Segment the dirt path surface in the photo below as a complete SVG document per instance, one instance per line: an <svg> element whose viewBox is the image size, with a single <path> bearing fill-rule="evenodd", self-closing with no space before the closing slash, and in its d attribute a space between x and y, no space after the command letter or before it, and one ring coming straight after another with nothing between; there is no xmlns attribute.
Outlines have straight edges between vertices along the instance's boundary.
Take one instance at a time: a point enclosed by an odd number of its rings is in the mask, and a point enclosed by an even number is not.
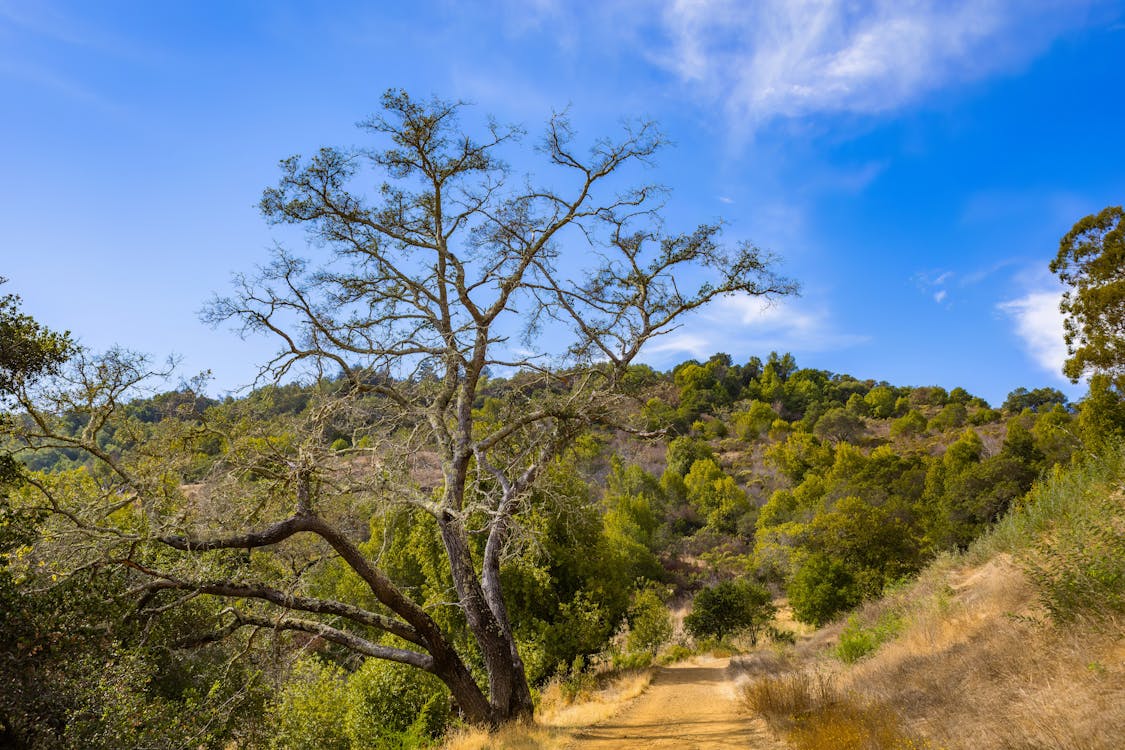
<svg viewBox="0 0 1125 750"><path fill-rule="evenodd" d="M632 748L677 748L683 750L713 748L739 748L743 750L773 750L780 747L770 736L760 719L754 719L740 706L735 687L726 670L730 659L698 658L694 660L659 669L649 689L615 717L576 732L574 741L569 747L575 750L602 750Z"/></svg>

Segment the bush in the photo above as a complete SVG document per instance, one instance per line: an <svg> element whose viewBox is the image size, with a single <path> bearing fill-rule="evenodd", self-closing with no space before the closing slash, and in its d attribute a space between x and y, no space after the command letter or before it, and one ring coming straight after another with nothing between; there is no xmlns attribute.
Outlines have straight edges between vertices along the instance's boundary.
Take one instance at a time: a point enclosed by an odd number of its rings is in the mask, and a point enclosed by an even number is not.
<svg viewBox="0 0 1125 750"><path fill-rule="evenodd" d="M1122 523L1125 505L1121 487L1125 477L1125 451L1119 446L1099 454L1091 455L1069 469L1056 468L1044 482L1037 484L1020 504L998 524L994 531L973 547L973 552L979 556L1002 550L1014 553L1038 589L1040 600L1054 621L1064 623L1079 619L1106 620L1125 615L1125 527Z"/></svg>
<svg viewBox="0 0 1125 750"><path fill-rule="evenodd" d="M879 648L882 644L894 638L903 628L903 619L894 612L887 612L871 626L864 626L856 616L849 617L847 624L841 634L835 651L836 657L847 663L853 663Z"/></svg>
<svg viewBox="0 0 1125 750"><path fill-rule="evenodd" d="M449 720L449 701L444 686L433 676L408 666L370 658L354 673L347 677L339 667L308 659L299 663L291 679L283 687L271 713L271 722L275 729L269 746L279 750L357 750L361 748L416 748L425 746L442 733Z"/></svg>
<svg viewBox="0 0 1125 750"><path fill-rule="evenodd" d="M817 553L808 557L794 575L788 586L790 604L797 620L819 627L827 623L839 613L855 607L864 599L864 591L851 572L843 563L826 555Z"/></svg>
<svg viewBox="0 0 1125 750"><path fill-rule="evenodd" d="M912 410L903 416L893 421L890 428L890 433L892 437L909 437L924 434L927 428L927 419L918 411Z"/></svg>
<svg viewBox="0 0 1125 750"><path fill-rule="evenodd" d="M298 664L291 678L282 688L278 698L271 710L270 724L276 728L270 739L270 747L276 750L350 750L350 743L340 720L341 708L347 704L347 693L342 671L338 667L322 664L310 658Z"/></svg>
<svg viewBox="0 0 1125 750"><path fill-rule="evenodd" d="M725 635L746 631L755 646L759 636L772 620L776 612L770 593L762 586L746 579L734 581L726 581L705 589L695 596L692 612L684 619L685 628L696 638L714 637L721 640Z"/></svg>
<svg viewBox="0 0 1125 750"><path fill-rule="evenodd" d="M353 748L378 747L412 747L441 734L448 719L448 698L443 685L436 677L409 666L382 660L368 659L359 670L350 676L347 683L348 703L345 718L345 726Z"/></svg>
<svg viewBox="0 0 1125 750"><path fill-rule="evenodd" d="M651 587L647 587L634 594L627 614L629 626L626 649L633 653L644 652L651 658L663 644L671 638L673 629L670 612L657 591Z"/></svg>

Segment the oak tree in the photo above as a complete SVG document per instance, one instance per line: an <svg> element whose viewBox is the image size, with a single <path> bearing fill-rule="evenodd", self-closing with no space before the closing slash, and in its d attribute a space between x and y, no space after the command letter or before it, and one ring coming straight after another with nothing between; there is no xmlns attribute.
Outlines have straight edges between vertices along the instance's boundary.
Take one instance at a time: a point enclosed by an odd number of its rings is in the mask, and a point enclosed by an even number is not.
<svg viewBox="0 0 1125 750"><path fill-rule="evenodd" d="M1075 383L1083 374L1099 373L1118 378L1125 376L1125 208L1111 206L1094 215L1083 218L1062 238L1057 256L1049 266L1067 288L1059 305L1064 317L1065 335L1069 356L1064 365L1064 373Z"/></svg>
<svg viewBox="0 0 1125 750"><path fill-rule="evenodd" d="M595 425L619 425L631 368L647 343L673 329L686 314L725 294L787 295L796 285L774 273L772 257L749 244L723 245L718 222L670 233L661 222L662 188L621 182L631 168L646 165L666 143L652 122L628 123L619 137L580 148L566 114L553 115L535 149L547 166L536 178L516 174L504 161L523 139L521 130L491 122L474 133L459 125L464 104L387 92L381 114L360 125L374 145L358 149L323 148L311 157L283 160L280 182L265 191L260 208L270 222L303 230L309 238L308 259L280 245L258 273L237 276L234 293L212 300L206 318L274 337L280 347L261 372L274 381L300 374L323 385L298 430L273 435L251 418L172 425L163 442L124 456L106 451L99 439L146 371L126 355L82 359L52 386L18 394L29 416L20 439L29 450L61 446L85 451L107 466L100 496L69 505L64 497L48 498L64 524L81 532L86 565L129 569L141 613L158 613L200 596L226 602L205 642L249 629L285 632L429 672L445 683L468 722L492 725L531 714L532 698L502 585L501 566L520 537L520 521L539 482L574 440ZM446 591L425 593L394 580L382 566L380 540L368 537L368 517L403 505L431 529ZM209 480L185 489L175 447L192 439L194 429L224 446ZM511 385L504 399L485 398L491 372L507 374ZM349 585L318 586L317 571L344 571ZM78 429L59 430L61 412L80 416Z"/></svg>

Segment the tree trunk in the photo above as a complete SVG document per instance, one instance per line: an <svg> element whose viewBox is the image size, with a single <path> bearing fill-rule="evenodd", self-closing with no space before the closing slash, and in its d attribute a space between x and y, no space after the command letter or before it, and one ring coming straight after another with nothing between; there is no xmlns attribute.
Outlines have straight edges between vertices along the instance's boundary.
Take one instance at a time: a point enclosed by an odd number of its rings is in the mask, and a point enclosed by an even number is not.
<svg viewBox="0 0 1125 750"><path fill-rule="evenodd" d="M442 538L448 555L456 591L470 629L482 654L489 682L489 702L493 714L492 723L497 724L516 719L529 718L533 711L533 703L521 660L512 634L497 618L489 606L476 573L464 530L458 518L446 512L439 520Z"/></svg>

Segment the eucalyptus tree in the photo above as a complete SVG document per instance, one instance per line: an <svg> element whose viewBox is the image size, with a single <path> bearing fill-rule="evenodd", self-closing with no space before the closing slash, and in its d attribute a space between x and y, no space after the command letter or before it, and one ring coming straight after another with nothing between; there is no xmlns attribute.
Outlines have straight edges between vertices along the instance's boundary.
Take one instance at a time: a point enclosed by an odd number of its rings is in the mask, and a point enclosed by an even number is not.
<svg viewBox="0 0 1125 750"><path fill-rule="evenodd" d="M267 379L313 374L327 385L300 433L280 436L238 418L188 427L220 436L224 450L210 479L186 489L169 454L191 431L169 434L160 445L139 443L135 456L123 461L99 447L97 433L135 382L136 364L120 357L88 363L55 388L22 399L33 415L22 438L28 447L72 446L91 451L113 468L103 481L103 504L66 511L71 522L105 541L92 565L124 565L134 571L141 610L159 610L200 595L224 602L213 639L247 628L295 631L363 655L410 665L441 678L469 722L494 724L529 715L534 707L501 584L501 565L519 539L520 517L550 466L593 425L619 425L631 367L651 340L674 329L687 314L726 294L773 296L795 293L796 285L774 273L774 259L748 243L722 244L720 223L707 223L681 233L665 231L660 211L666 192L657 185L625 185L629 170L647 165L666 142L649 121L625 125L620 135L581 149L566 114L554 115L533 150L546 164L535 178L515 172L504 157L522 152L523 131L490 121L474 133L460 125L465 105L390 91L383 97L381 114L360 125L375 143L369 148L331 149L282 161L280 182L265 191L260 207L268 221L307 232L307 259L280 245L256 273L237 276L232 294L212 299L205 317L276 338L278 351L261 369ZM367 518L386 507L405 505L433 524L450 591L428 599L393 579L381 564L379 539L368 539ZM350 573L357 585L327 592L308 571L332 565ZM49 417L48 402L86 416L83 429L61 435ZM350 448L330 452L326 423L351 432ZM490 373L510 376L504 399L489 398ZM461 621L467 638L458 638L449 623Z"/></svg>

